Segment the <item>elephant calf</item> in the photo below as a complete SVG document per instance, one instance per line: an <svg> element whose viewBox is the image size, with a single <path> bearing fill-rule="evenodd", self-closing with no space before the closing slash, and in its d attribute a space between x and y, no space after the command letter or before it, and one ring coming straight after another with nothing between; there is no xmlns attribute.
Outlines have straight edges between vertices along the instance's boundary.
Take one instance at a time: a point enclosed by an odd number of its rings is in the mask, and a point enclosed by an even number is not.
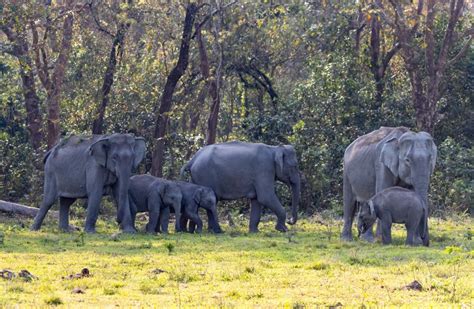
<svg viewBox="0 0 474 309"><path fill-rule="evenodd" d="M390 187L378 193L367 202L361 204L358 216L358 225L359 235L364 233L368 230L371 229L377 218L380 220L382 231L382 240L383 244L391 244L391 227L392 223L404 223L407 230L406 245L416 245L423 244L427 246L421 239L424 239L427 232L427 212L420 197L416 192L400 187Z"/></svg>
<svg viewBox="0 0 474 309"><path fill-rule="evenodd" d="M201 234L202 230L203 224L198 214L198 207L205 209L207 213L209 222L209 229L212 229L216 233L223 233L219 225L216 205L217 203L217 199L216 195L212 189L208 187L202 186L187 182L181 181L174 182L180 187L183 198L182 204L181 227L187 230L188 220L191 220L189 232L194 232L195 225L197 225L196 231Z"/></svg>
<svg viewBox="0 0 474 309"><path fill-rule="evenodd" d="M180 222L180 212L182 200L182 196L180 188L175 183L149 175L137 175L130 178L130 186L129 191L130 207L133 223L135 222L136 212L149 212L149 221L146 227L146 232L153 233L157 230L160 212L169 213L169 208L172 207L176 213L176 220L175 229L177 232L181 231ZM168 221L162 223L162 231L167 234L168 230Z"/></svg>

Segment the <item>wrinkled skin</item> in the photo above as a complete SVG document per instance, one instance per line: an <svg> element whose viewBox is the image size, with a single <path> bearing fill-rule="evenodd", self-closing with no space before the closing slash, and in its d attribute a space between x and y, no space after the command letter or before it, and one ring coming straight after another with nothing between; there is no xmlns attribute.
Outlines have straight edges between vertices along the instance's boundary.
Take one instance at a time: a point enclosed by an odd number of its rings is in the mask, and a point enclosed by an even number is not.
<svg viewBox="0 0 474 309"><path fill-rule="evenodd" d="M181 170L182 178L186 170L190 172L193 183L209 187L216 193L218 200L233 200L247 197L251 202L250 222L249 227L250 232L258 232L258 225L261 217L262 207L267 207L273 211L277 217L276 229L283 232L288 231L285 224L286 213L275 193L275 180L281 181L290 187L292 191L292 217L289 223L294 224L297 220L297 213L300 194L300 178L296 153L293 147L289 145L281 146L272 146L256 143L232 142L204 146L194 156Z"/></svg>
<svg viewBox="0 0 474 309"><path fill-rule="evenodd" d="M148 175L136 175L130 178L130 186L129 191L130 205L132 217L132 221L135 222L136 212L149 212L149 221L146 227L146 233L156 233L159 221L163 214L168 214L165 221L161 222L162 226L162 232L167 234L168 230L169 209L172 208L176 211L176 217L175 232L181 232L180 218L182 199L182 194L180 189L174 182Z"/></svg>
<svg viewBox="0 0 474 309"><path fill-rule="evenodd" d="M39 230L46 214L56 200L60 198L60 211L59 226L62 231L70 231L69 220L69 210L72 203L79 198L88 198L85 232L94 233L101 199L104 194L112 193L113 197L118 208L117 219L121 229L125 232L135 233L132 221L127 193L132 169L137 167L142 160L146 150L145 141L141 138L137 138L129 134L113 134L111 135L98 135L91 138L85 138L77 136L72 136L61 141L47 153L44 160L45 164L44 193L43 201L31 227L32 230Z"/></svg>
<svg viewBox="0 0 474 309"><path fill-rule="evenodd" d="M421 198L416 192L400 187L390 187L379 192L367 202L361 203L360 210L358 214L358 225L359 235L371 229L377 218L381 226L382 238L382 244L391 244L391 229L392 223L402 223L406 225L407 233L406 244L411 246L423 244L422 239L427 232L427 214ZM421 239L417 231L421 231Z"/></svg>
<svg viewBox="0 0 474 309"><path fill-rule="evenodd" d="M198 214L198 208L202 208L206 210L208 216L209 230L211 230L215 233L223 233L218 223L217 204L217 198L213 190L210 188L183 181L176 181L181 190L183 196L182 205L181 226L183 230L192 233L196 230L197 234L202 232L203 223ZM188 220L189 222L189 231L188 228Z"/></svg>
<svg viewBox="0 0 474 309"><path fill-rule="evenodd" d="M344 226L341 235L342 240L352 241L352 224L356 208L356 202L365 202L377 193L389 187L400 186L412 189L421 197L426 212L428 213L428 193L430 178L435 166L437 154L437 148L430 134L423 132L415 133L404 127L393 128L389 127L383 127L366 135L360 137L347 147L344 156L343 187L344 203ZM372 230L368 229L362 236L366 241L374 241ZM427 232L423 240L424 245L429 245L429 236Z"/></svg>

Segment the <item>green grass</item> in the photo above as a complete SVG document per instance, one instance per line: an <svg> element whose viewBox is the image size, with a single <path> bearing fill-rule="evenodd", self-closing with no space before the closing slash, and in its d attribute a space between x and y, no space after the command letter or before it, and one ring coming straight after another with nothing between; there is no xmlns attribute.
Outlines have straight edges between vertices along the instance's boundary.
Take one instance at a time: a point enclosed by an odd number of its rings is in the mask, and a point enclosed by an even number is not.
<svg viewBox="0 0 474 309"><path fill-rule="evenodd" d="M404 247L405 230L399 225L393 231L394 245L386 246L358 241L347 243L339 241L340 221L331 221L329 225L321 225L317 219L302 220L286 235L273 230L274 221L263 223L259 235L246 234L246 222L238 228L223 227L227 233L221 235L205 234L201 236L188 234L152 235L113 235L117 230L116 226L100 220L96 236L78 232L67 234L58 232L55 223L48 223L41 232L30 232L26 227L30 222L26 219L22 225L18 219L0 219L0 234L4 235L0 247L0 269L9 269L15 272L26 269L39 278L28 282L18 277L12 280L0 279L0 307L17 304L24 306L127 306L194 307L198 305L208 307L247 307L251 306L297 308L340 305L347 306L412 306L419 307L440 306L473 307L474 259L472 234L473 218L455 218L445 221L430 219L432 247ZM87 266L92 277L77 279L66 279L69 275L79 273ZM402 288L416 279L424 286L422 292ZM83 290L84 294L71 293L76 288ZM73 222L80 227L83 220Z"/></svg>

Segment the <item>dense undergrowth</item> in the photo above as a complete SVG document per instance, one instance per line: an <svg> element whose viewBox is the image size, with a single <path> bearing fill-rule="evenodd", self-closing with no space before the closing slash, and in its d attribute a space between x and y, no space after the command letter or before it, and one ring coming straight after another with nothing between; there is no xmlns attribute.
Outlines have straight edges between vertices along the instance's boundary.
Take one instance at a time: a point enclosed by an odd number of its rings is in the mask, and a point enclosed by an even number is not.
<svg viewBox="0 0 474 309"><path fill-rule="evenodd" d="M7 269L17 273L25 269L38 278L16 277L10 280L0 278L0 306L18 305L27 306L59 305L83 307L93 305L192 307L198 306L229 307L257 306L302 308L316 305L333 306L407 305L421 307L454 305L468 307L473 305L474 262L473 221L470 217L453 217L448 220L430 219L432 247L405 247L404 243L405 231L401 226L394 227L394 245L385 246L357 241L346 243L339 240L340 221L317 216L302 220L285 235L273 230L274 218L263 223L259 235L246 234L248 220L235 220L236 226L230 227L224 224L225 233L221 235L208 234L130 235L115 234L117 226L99 219L98 234L88 235L81 232L59 234L55 222L49 221L40 232L28 231L30 220L0 217L0 270ZM71 274L79 273L86 267L92 276L81 278L70 278ZM421 284L421 290L406 288L416 280ZM82 226L83 221L75 220L74 224Z"/></svg>

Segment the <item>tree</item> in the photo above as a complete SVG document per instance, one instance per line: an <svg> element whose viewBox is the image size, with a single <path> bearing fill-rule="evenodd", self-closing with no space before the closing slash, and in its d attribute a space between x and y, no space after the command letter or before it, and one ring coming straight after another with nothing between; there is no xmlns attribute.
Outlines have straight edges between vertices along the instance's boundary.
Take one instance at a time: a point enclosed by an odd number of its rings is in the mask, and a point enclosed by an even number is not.
<svg viewBox="0 0 474 309"><path fill-rule="evenodd" d="M42 122L42 116L39 108L40 100L37 94L35 84L35 75L33 69L33 62L29 53L30 48L28 40L26 24L27 25L26 19L30 17L20 11L18 18L12 13L19 8L13 6L11 12L9 7L4 7L5 18L1 24L0 28L7 37L11 45L1 45L1 50L17 58L19 65L22 84L23 95L25 100L25 107L27 114L26 121L30 137L30 143L35 150L39 149L43 141Z"/></svg>
<svg viewBox="0 0 474 309"><path fill-rule="evenodd" d="M109 101L109 94L113 85L117 62L117 54L121 54L124 49L124 43L127 32L131 24L127 16L121 18L126 20L116 21L118 24L115 34L113 34L104 28L93 12L94 8L90 2L90 9L99 30L105 33L112 38L112 45L106 70L103 78L103 82L99 97L100 101L97 112L97 115L93 122L92 134L103 134L103 126L105 111ZM127 0L127 11L130 10L130 6L133 4L132 0ZM123 10L122 5L119 11ZM120 15L120 11L118 15Z"/></svg>
<svg viewBox="0 0 474 309"><path fill-rule="evenodd" d="M44 20L39 17L39 21L31 20L30 25L32 33L32 37L35 63L40 80L47 93L48 119L47 120L47 145L48 149L52 148L58 141L60 133L60 99L68 61L72 45L74 16L73 5L72 1L66 1L65 6L57 8L59 12L55 19L50 15L51 9L49 1L46 8L46 14ZM56 26L53 22L63 19L62 28L62 37L60 45L56 41ZM43 35L40 42L39 38L38 28L43 29ZM55 60L51 55L55 53L59 54ZM84 6L80 6L77 11L82 10ZM49 73L52 69L52 74Z"/></svg>
<svg viewBox="0 0 474 309"><path fill-rule="evenodd" d="M167 78L164 90L160 102L160 106L157 113L155 130L153 135L156 140L156 143L152 159L152 174L156 176L162 176L166 131L168 119L167 113L171 110L174 91L179 80L183 75L188 65L189 52L193 26L198 9L197 5L194 3L189 3L186 9L186 13L184 21L179 57L175 67L171 71Z"/></svg>
<svg viewBox="0 0 474 309"><path fill-rule="evenodd" d="M463 56L470 45L474 30L470 29L463 35L457 34L455 30L459 24L465 5L464 0L450 0L449 3L447 24L443 32L437 31L435 20L442 18L444 11L444 3L434 0L428 0L425 7L425 0L420 0L413 4L404 5L397 1L389 1L390 5L385 5L382 1L376 0L376 6L380 9L381 15L394 31L401 48L401 54L410 79L412 98L415 110L416 124L419 129L432 133L438 120L438 113L437 104L441 96L440 91L440 85L443 80L446 69ZM449 55L453 48L455 41L465 39L463 47L450 59ZM437 42L435 35L442 38ZM424 40L419 40L422 35Z"/></svg>

